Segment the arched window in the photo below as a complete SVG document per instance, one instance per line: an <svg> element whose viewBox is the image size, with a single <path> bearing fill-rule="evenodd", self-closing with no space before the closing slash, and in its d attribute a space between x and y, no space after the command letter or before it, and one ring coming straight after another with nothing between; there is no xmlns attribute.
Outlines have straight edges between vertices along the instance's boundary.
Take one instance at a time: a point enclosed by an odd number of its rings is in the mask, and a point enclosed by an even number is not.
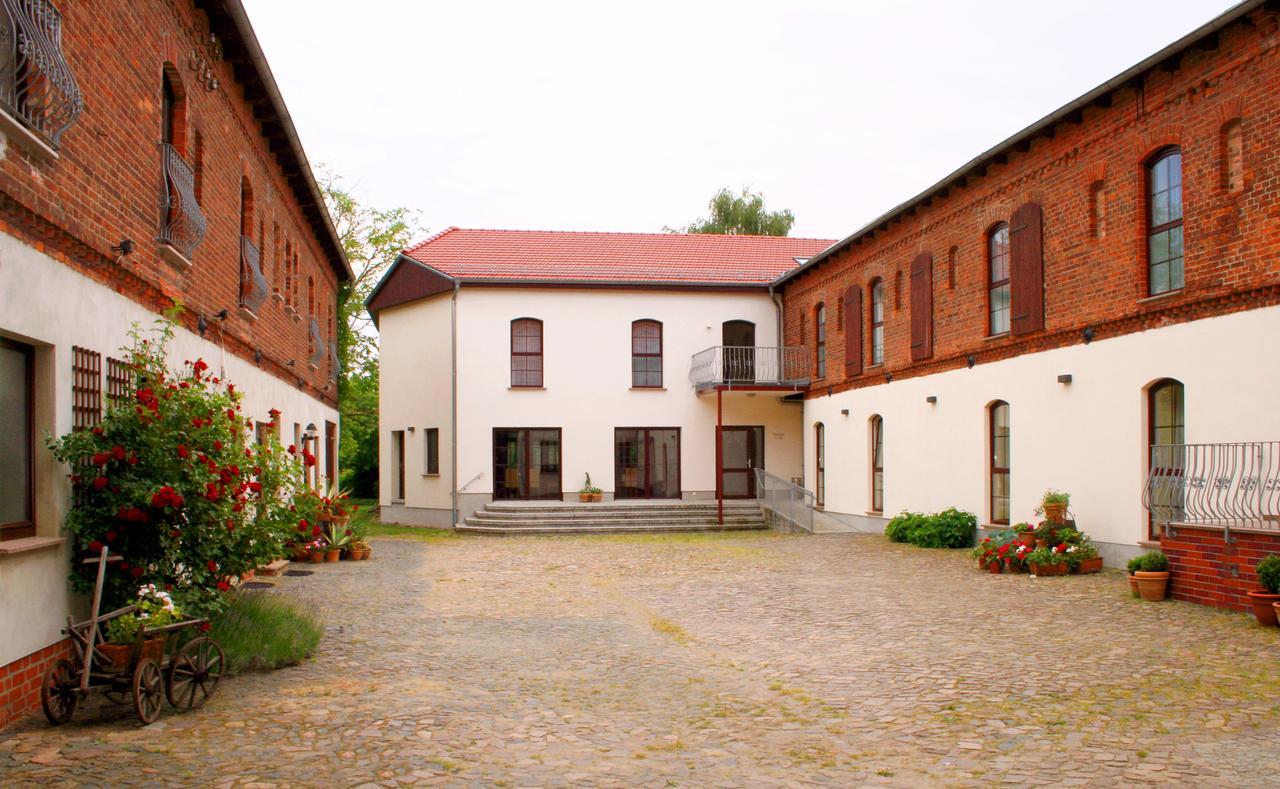
<svg viewBox="0 0 1280 789"><path fill-rule="evenodd" d="M815 426L815 503L818 508L822 508L825 503L825 440L823 423L819 422Z"/></svg>
<svg viewBox="0 0 1280 789"><path fill-rule="evenodd" d="M884 314L885 310L884 289L884 282L880 279L875 279L871 286L870 334L871 342L871 366L883 364L884 359Z"/></svg>
<svg viewBox="0 0 1280 789"><path fill-rule="evenodd" d="M186 97L177 70L172 64L166 63L163 68L161 105L162 121L162 142L174 147L180 156L186 156Z"/></svg>
<svg viewBox="0 0 1280 789"><path fill-rule="evenodd" d="M1147 393L1149 468L1154 475L1176 478L1185 474L1185 426L1184 385L1175 379L1162 379L1149 387ZM1182 485L1157 485L1152 492L1151 510L1158 510L1176 520L1184 505ZM1160 528L1154 517L1149 517L1149 538L1159 539Z"/></svg>
<svg viewBox="0 0 1280 789"><path fill-rule="evenodd" d="M662 324L654 320L637 320L632 323L631 342L632 368L632 386L636 388L661 388L663 384L662 365Z"/></svg>
<svg viewBox="0 0 1280 789"><path fill-rule="evenodd" d="M1147 166L1148 270L1148 294L1155 295L1181 289L1184 281L1183 237L1182 173L1180 148L1170 147L1158 153Z"/></svg>
<svg viewBox="0 0 1280 789"><path fill-rule="evenodd" d="M820 379L825 377L826 367L826 319L825 306L822 302L815 307L815 361L816 377Z"/></svg>
<svg viewBox="0 0 1280 789"><path fill-rule="evenodd" d="M870 420L871 442L870 454L871 458L871 510L876 513L883 513L884 472L883 463L884 453L883 418L878 415L873 415Z"/></svg>
<svg viewBox="0 0 1280 789"><path fill-rule="evenodd" d="M1007 224L1002 222L991 229L988 235L988 268L989 336L994 336L1010 332L1010 292L1009 229Z"/></svg>
<svg viewBox="0 0 1280 789"><path fill-rule="evenodd" d="M543 326L542 321L530 318L514 319L511 324L511 386L515 388L543 386Z"/></svg>
<svg viewBox="0 0 1280 789"><path fill-rule="evenodd" d="M1003 401L996 401L989 406L988 411L990 453L989 474L990 500L990 512L991 522L995 524L1008 524L1010 513L1010 409L1009 404Z"/></svg>

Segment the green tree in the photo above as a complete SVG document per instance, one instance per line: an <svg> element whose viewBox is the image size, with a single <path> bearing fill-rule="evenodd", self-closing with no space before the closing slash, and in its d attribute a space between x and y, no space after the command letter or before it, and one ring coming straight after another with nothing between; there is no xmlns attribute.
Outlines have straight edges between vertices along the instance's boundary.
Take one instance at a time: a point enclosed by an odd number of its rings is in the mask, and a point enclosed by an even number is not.
<svg viewBox="0 0 1280 789"><path fill-rule="evenodd" d="M796 219L790 210L772 211L766 210L763 193L754 193L744 186L740 194L735 194L727 188L720 189L708 204L709 216L698 220L678 230L667 228L668 232L679 232L709 234L787 236Z"/></svg>
<svg viewBox="0 0 1280 789"><path fill-rule="evenodd" d="M339 392L342 435L339 453L342 481L357 497L374 497L377 493L378 364L375 327L364 305L366 299L401 251L420 233L417 213L405 207L381 209L370 206L356 196L341 177L324 167L320 169L320 185L340 240L353 269L353 280L339 288L338 299Z"/></svg>

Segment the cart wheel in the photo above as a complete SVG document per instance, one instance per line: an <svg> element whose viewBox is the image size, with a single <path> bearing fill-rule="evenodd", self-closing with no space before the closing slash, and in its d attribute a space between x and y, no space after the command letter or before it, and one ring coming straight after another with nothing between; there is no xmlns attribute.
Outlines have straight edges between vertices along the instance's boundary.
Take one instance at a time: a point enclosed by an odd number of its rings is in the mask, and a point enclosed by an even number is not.
<svg viewBox="0 0 1280 789"><path fill-rule="evenodd" d="M46 674L41 689L41 699L43 710L48 720L55 725L63 724L71 718L77 706L79 698L78 680L74 666L68 660L58 660Z"/></svg>
<svg viewBox="0 0 1280 789"><path fill-rule="evenodd" d="M163 703L163 677L158 664L152 658L144 658L139 662L134 671L132 684L134 707L140 720L145 724L149 724L158 719Z"/></svg>
<svg viewBox="0 0 1280 789"><path fill-rule="evenodd" d="M173 657L168 674L166 692L170 703L178 709L187 710L201 707L214 692L224 672L225 662L223 650L217 642L201 635L182 646Z"/></svg>

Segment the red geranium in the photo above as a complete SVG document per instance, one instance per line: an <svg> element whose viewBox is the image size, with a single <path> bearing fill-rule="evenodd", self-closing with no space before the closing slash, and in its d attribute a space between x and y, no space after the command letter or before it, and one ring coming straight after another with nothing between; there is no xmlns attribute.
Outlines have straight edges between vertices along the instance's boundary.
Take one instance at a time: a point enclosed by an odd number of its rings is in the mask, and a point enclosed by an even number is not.
<svg viewBox="0 0 1280 789"><path fill-rule="evenodd" d="M104 476L100 476L95 478L92 484L96 490L102 490L109 484L109 480Z"/></svg>
<svg viewBox="0 0 1280 789"><path fill-rule="evenodd" d="M184 445L179 444L177 448L177 453L180 459L187 459L190 454L189 449Z"/></svg>

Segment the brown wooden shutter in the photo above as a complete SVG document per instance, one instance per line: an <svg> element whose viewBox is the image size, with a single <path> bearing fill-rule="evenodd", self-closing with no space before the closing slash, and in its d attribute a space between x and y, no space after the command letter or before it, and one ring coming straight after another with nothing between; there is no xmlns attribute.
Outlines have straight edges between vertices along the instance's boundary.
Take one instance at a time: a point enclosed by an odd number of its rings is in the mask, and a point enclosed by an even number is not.
<svg viewBox="0 0 1280 789"><path fill-rule="evenodd" d="M846 291L844 298L845 317L844 326L845 345L844 352L846 378L860 375L863 370L863 330L862 287L858 284L850 286Z"/></svg>
<svg viewBox="0 0 1280 789"><path fill-rule="evenodd" d="M933 355L933 305L932 282L932 256L928 253L922 253L913 260L910 270L910 298L911 356L913 362L928 359Z"/></svg>
<svg viewBox="0 0 1280 789"><path fill-rule="evenodd" d="M1011 335L1027 334L1044 329L1044 281L1042 212L1039 204L1028 202L1016 209L1012 216L1010 224L1010 261Z"/></svg>

